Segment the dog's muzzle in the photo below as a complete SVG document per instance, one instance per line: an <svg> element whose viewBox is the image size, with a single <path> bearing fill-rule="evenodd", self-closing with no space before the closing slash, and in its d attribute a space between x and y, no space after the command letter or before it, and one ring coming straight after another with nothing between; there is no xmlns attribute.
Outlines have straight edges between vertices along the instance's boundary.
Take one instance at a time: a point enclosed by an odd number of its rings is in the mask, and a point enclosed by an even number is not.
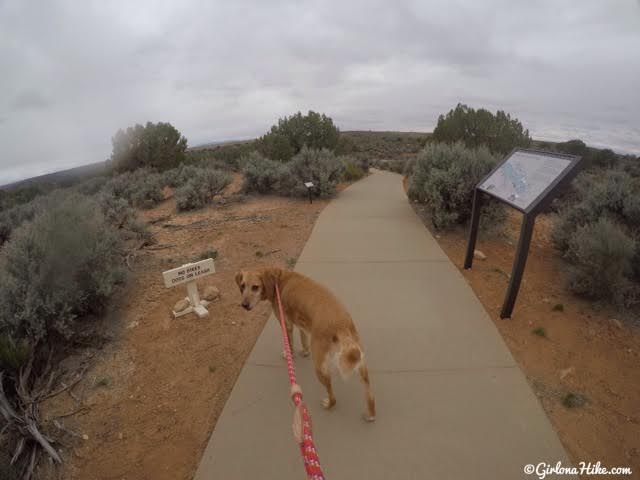
<svg viewBox="0 0 640 480"><path fill-rule="evenodd" d="M251 307L250 303L246 302L244 302L243 301L242 306L245 310L250 311L252 307Z"/></svg>

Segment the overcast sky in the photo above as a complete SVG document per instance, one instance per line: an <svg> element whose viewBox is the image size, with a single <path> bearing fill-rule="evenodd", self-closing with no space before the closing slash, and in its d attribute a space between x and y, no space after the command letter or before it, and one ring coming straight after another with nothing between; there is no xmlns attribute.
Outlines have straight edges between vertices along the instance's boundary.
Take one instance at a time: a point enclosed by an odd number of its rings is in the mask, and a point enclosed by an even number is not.
<svg viewBox="0 0 640 480"><path fill-rule="evenodd" d="M341 129L432 131L439 115L461 102L471 106L505 110L517 116L537 139L563 140L578 137L595 146L608 146L617 150L640 153L640 6L638 0L597 0L337 1L110 1L56 1L0 0L0 183L106 159L111 153L111 138L117 129L137 123L169 121L187 137L190 145L219 140L260 136L280 116L311 109L329 114Z"/></svg>

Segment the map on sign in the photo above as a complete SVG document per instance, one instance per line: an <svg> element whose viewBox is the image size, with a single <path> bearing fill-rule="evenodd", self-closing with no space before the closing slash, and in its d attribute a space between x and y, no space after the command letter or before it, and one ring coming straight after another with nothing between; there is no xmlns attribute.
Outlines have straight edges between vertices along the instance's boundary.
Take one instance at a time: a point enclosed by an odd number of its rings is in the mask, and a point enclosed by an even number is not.
<svg viewBox="0 0 640 480"><path fill-rule="evenodd" d="M570 159L538 153L523 151L516 151L509 157L485 180L479 185L480 189L493 195L525 211L538 196L562 174L571 163Z"/></svg>

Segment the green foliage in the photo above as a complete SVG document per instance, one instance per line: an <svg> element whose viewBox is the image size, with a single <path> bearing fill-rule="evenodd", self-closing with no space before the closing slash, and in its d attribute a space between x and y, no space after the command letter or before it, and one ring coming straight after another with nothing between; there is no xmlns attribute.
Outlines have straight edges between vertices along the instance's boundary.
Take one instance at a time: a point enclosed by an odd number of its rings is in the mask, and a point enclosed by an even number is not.
<svg viewBox="0 0 640 480"><path fill-rule="evenodd" d="M632 270L632 262L637 246L635 240L627 235L620 227L606 217L600 217L598 220L578 227L569 240L566 256L572 263L569 278L569 287L573 292L586 295L591 298L611 300L624 303L625 299L620 297L622 292L627 292Z"/></svg>
<svg viewBox="0 0 640 480"><path fill-rule="evenodd" d="M373 160L378 159L402 159L408 156L413 156L423 149L431 134L427 133L409 132L390 132L368 131L350 131L340 133L339 143L336 149L336 153L340 155L347 154L351 154L366 158Z"/></svg>
<svg viewBox="0 0 640 480"><path fill-rule="evenodd" d="M573 200L561 210L552 234L553 241L571 264L569 279L569 287L573 292L597 299L605 300L620 306L630 306L640 301L640 187L628 173L618 170L611 170L603 172L586 172L580 175L574 184Z"/></svg>
<svg viewBox="0 0 640 480"><path fill-rule="evenodd" d="M107 182L105 184L102 189L102 193L111 193L114 197L126 200L130 205L143 208L150 208L164 199L163 188L166 182L164 176L151 169L144 168L140 168L134 171L120 174L115 176Z"/></svg>
<svg viewBox="0 0 640 480"><path fill-rule="evenodd" d="M585 157L589 154L589 149L585 143L581 140L577 139L573 139L565 142L558 143L556 146L557 150L563 153Z"/></svg>
<svg viewBox="0 0 640 480"><path fill-rule="evenodd" d="M321 197L327 197L333 195L339 182L343 176L344 167L343 162L327 149L315 150L305 147L287 164L265 158L260 153L253 153L244 159L244 170L245 178L244 191L249 192L255 192L264 194L273 193L285 196L292 196L307 197L307 191L304 182L314 182L314 195Z"/></svg>
<svg viewBox="0 0 640 480"><path fill-rule="evenodd" d="M366 174L365 170L352 158L348 157L349 158L340 158L343 163L344 167L343 179L348 182L353 182L363 178Z"/></svg>
<svg viewBox="0 0 640 480"><path fill-rule="evenodd" d="M582 226L595 221L605 214L619 220L624 224L633 225L636 212L640 213L637 208L637 193L631 177L626 173L619 171L611 170L598 175L592 174L581 174L574 184L575 196L574 201L560 211L559 220L554 227L553 238L557 246L561 251L566 252L570 239L578 227Z"/></svg>
<svg viewBox="0 0 640 480"><path fill-rule="evenodd" d="M381 170L390 171L396 173L403 173L408 160L400 159L378 159L371 162L372 166Z"/></svg>
<svg viewBox="0 0 640 480"><path fill-rule="evenodd" d="M256 151L243 158L245 180L244 187L244 191L248 193L258 193L263 194L276 193L285 195L293 186L295 180L291 174L290 167L283 163L266 158Z"/></svg>
<svg viewBox="0 0 640 480"><path fill-rule="evenodd" d="M586 402L586 398L582 394L570 392L563 398L562 404L567 408L573 408L582 407Z"/></svg>
<svg viewBox="0 0 640 480"><path fill-rule="evenodd" d="M268 158L286 162L301 151L305 146L311 149L325 149L335 150L338 144L340 134L332 119L324 114L309 111L307 115L303 115L299 112L289 117L285 117L278 120L278 124L272 126L270 131L257 141L257 150Z"/></svg>
<svg viewBox="0 0 640 480"><path fill-rule="evenodd" d="M221 171L206 169L197 169L184 184L175 191L175 194L178 210L190 210L200 208L204 206L212 200L214 196L220 194L232 179L228 173Z"/></svg>
<svg viewBox="0 0 640 480"><path fill-rule="evenodd" d="M148 123L144 126L137 124L133 127L129 127L125 131L119 130L112 139L113 149L111 157L111 161L114 169L119 172L135 170L142 167L150 167L162 170L173 167L184 161L187 144L186 138L182 136L178 130L169 123Z"/></svg>
<svg viewBox="0 0 640 480"><path fill-rule="evenodd" d="M186 159L185 163L199 166L205 168L210 168L231 171L241 171L243 166L241 158L253 152L256 148L256 141L247 141L245 142L231 143L202 148L194 149L186 151Z"/></svg>
<svg viewBox="0 0 640 480"><path fill-rule="evenodd" d="M433 223L436 228L445 228L466 222L470 217L471 213L473 190L476 184L495 166L497 159L484 147L476 149L468 149L461 143L453 144L430 144L418 155L413 172L410 177L408 194L410 199L426 204L430 209ZM499 204L489 202L483 209L483 213L492 225L499 224L504 218L504 210Z"/></svg>
<svg viewBox="0 0 640 480"><path fill-rule="evenodd" d="M536 327L536 328L532 330L532 332L533 334L542 338L548 338L548 336L545 328L543 327Z"/></svg>
<svg viewBox="0 0 640 480"><path fill-rule="evenodd" d="M0 334L0 369L11 370L16 370L26 363L29 357L31 350L27 341L23 339L19 341L16 341L9 336Z"/></svg>
<svg viewBox="0 0 640 480"><path fill-rule="evenodd" d="M528 130L524 129L520 122L503 111L497 111L495 115L484 109L474 109L459 103L456 108L443 115L439 116L437 126L433 133L433 140L440 142L451 143L461 141L469 148L476 148L484 145L493 153L506 153L516 147L528 147L531 142Z"/></svg>
<svg viewBox="0 0 640 480"><path fill-rule="evenodd" d="M72 336L75 324L83 315L100 310L112 292L115 284L123 279L121 242L114 228L108 224L96 202L77 194L69 194L50 205L33 219L15 230L9 242L5 244L3 255L0 261L0 283L3 287L0 291L0 331L16 339L29 338L34 344L53 335Z"/></svg>
<svg viewBox="0 0 640 480"><path fill-rule="evenodd" d="M336 188L343 175L343 164L330 150L326 149L319 150L303 147L301 151L292 159L290 166L292 175L297 179L290 193L296 196L307 196L307 190L303 183L308 182L314 182L314 194L322 198L331 196L335 194Z"/></svg>

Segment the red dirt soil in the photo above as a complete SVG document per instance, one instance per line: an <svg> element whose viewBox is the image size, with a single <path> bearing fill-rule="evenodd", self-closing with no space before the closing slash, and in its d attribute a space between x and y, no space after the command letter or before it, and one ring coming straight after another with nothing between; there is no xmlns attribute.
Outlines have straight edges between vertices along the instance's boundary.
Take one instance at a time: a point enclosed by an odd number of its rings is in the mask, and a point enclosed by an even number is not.
<svg viewBox="0 0 640 480"><path fill-rule="evenodd" d="M78 413L61 419L63 425L80 435L63 452L65 463L62 468L46 472L47 478L89 480L171 480L192 478L204 447L239 373L270 312L270 305L262 304L249 318L241 307L234 275L238 269L274 265L291 267L300 253L325 202L316 200L311 206L305 201L271 197L244 198L232 196L220 204L190 213L176 214L174 200L166 201L154 209L142 212L158 243L140 252L133 264L134 273L127 287L112 303L116 306L103 321L102 333L110 337L103 348L66 360L68 365L78 364L94 353L93 364L82 383L73 389L81 404L66 394L51 400L44 410L50 419L85 405ZM191 314L173 320L170 308L187 293L182 286L170 289L164 287L161 272L195 259L208 250L217 250L216 274L199 280L200 291L207 285L218 286L222 298L209 306L210 315L202 320ZM240 185L237 178L232 190Z"/></svg>

